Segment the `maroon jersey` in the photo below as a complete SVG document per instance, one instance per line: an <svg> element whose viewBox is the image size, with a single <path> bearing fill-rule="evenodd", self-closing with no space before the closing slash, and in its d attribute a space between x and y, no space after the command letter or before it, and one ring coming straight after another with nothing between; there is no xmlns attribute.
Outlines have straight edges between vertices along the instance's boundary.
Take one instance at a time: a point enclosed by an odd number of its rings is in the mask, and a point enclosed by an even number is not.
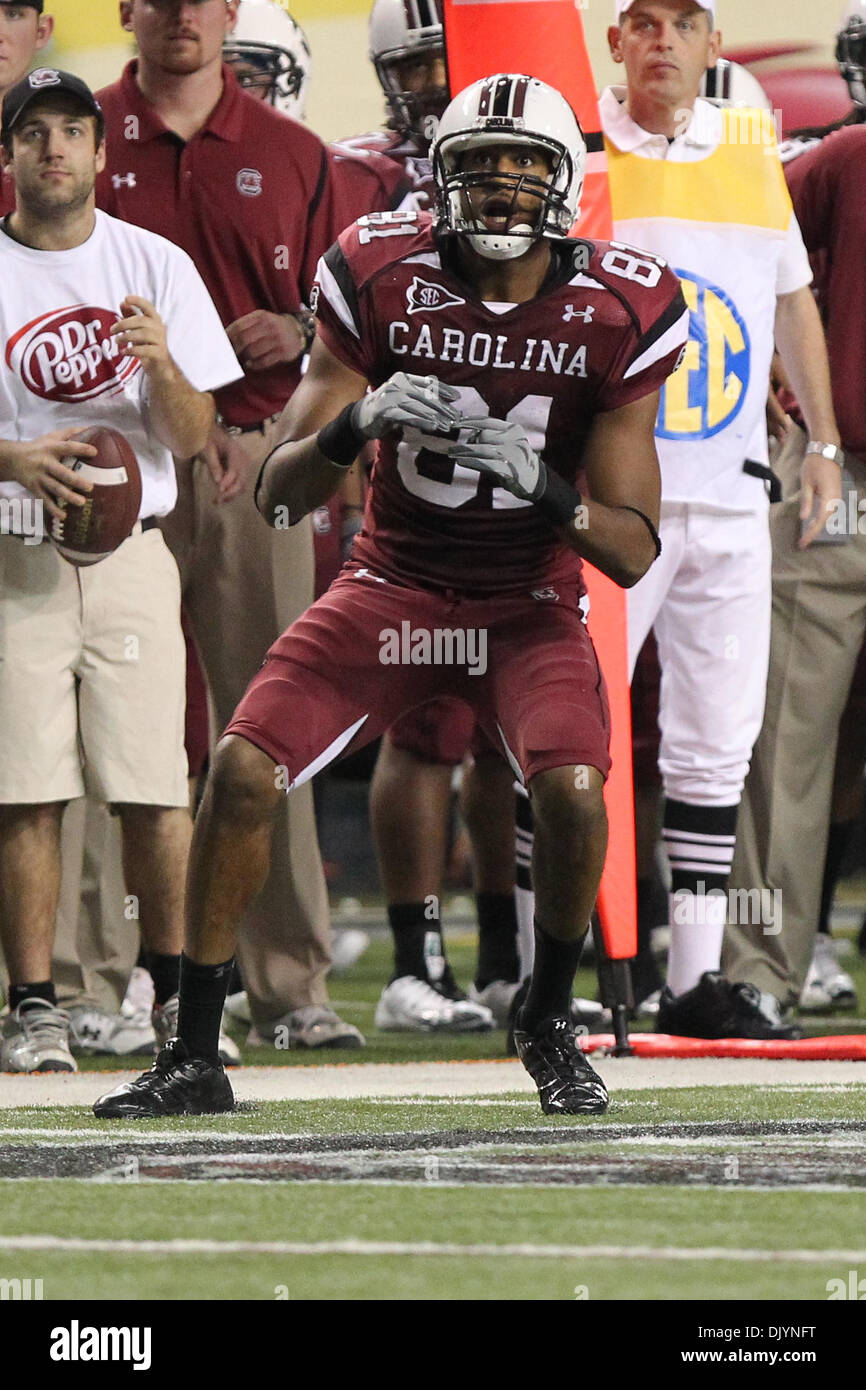
<svg viewBox="0 0 866 1390"><path fill-rule="evenodd" d="M319 330L324 343L342 362L377 386L397 371L434 376L458 389L463 416L504 418L521 426L547 465L574 483L593 417L656 391L676 365L688 332L688 314L676 276L659 261L653 287L625 278L624 258L606 242L571 241L554 244L550 274L535 299L519 305L484 304L448 265L447 244L434 240L430 215L403 211L366 217L345 232L322 260L317 274ZM356 540L352 558L398 583L448 589L476 597L522 593L580 578L580 560L535 506L494 485L492 479L447 458L444 439L408 429L379 443L362 535Z"/></svg>
<svg viewBox="0 0 866 1390"><path fill-rule="evenodd" d="M786 166L785 171L795 211L816 274L815 287L825 322L834 407L844 448L866 461L866 414L862 405L866 370L866 265L859 249L866 244L866 187L863 180L863 165L866 158L866 125L855 125L838 130Z"/></svg>
<svg viewBox="0 0 866 1390"><path fill-rule="evenodd" d="M340 144L333 144L328 147L339 227L343 229L367 213L400 209L411 190L411 186L400 164L373 150L351 150Z"/></svg>
<svg viewBox="0 0 866 1390"><path fill-rule="evenodd" d="M387 158L401 169L404 182L404 190L402 201L394 207L424 211L434 209L436 197L436 189L432 171L432 163L427 152L398 132L390 131L374 131L361 136L341 140L333 148L356 154L368 153Z"/></svg>
<svg viewBox="0 0 866 1390"><path fill-rule="evenodd" d="M257 309L293 314L308 301L317 261L344 225L337 220L329 160L321 140L305 127L241 90L230 67L223 65L223 94L202 128L186 142L168 128L137 85L135 62L129 63L119 81L97 93L105 114L107 163L96 184L98 206L114 216L167 237L191 256L211 295L225 326ZM230 425L250 426L280 411L301 379L301 361L260 371L248 371L242 380L216 392L218 409Z"/></svg>

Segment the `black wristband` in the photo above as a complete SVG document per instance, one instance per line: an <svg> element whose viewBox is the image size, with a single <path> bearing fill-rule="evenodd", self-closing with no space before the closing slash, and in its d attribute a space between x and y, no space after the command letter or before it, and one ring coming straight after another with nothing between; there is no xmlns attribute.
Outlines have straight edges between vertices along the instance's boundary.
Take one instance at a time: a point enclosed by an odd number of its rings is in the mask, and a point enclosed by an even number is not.
<svg viewBox="0 0 866 1390"><path fill-rule="evenodd" d="M648 517L643 512L636 508L624 505L619 507L620 510L627 510L639 516L648 529L653 540L656 552L655 556L656 560L662 552L662 543L658 533L655 527Z"/></svg>
<svg viewBox="0 0 866 1390"><path fill-rule="evenodd" d="M573 523L578 509L583 505L581 494L559 474L548 468L541 462L542 473L539 482L539 490L532 500L537 507L549 520L558 525L569 525Z"/></svg>
<svg viewBox="0 0 866 1390"><path fill-rule="evenodd" d="M346 406L335 419L320 430L316 438L316 444L320 453L334 465L347 470L356 459L367 441L366 436L356 429L351 416L357 403L353 402Z"/></svg>

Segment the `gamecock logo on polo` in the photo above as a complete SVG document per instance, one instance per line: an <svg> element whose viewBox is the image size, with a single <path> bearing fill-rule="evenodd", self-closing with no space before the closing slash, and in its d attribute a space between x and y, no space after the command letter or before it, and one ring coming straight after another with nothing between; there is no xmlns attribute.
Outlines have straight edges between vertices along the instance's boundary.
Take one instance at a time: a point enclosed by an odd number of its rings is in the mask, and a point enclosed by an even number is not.
<svg viewBox="0 0 866 1390"><path fill-rule="evenodd" d="M75 304L43 315L23 327L9 340L5 355L7 366L19 375L24 384L33 394L52 401L75 402L91 399L102 394L121 391L126 381L141 369L137 359L121 355L118 340L109 334L120 315L111 310Z"/></svg>

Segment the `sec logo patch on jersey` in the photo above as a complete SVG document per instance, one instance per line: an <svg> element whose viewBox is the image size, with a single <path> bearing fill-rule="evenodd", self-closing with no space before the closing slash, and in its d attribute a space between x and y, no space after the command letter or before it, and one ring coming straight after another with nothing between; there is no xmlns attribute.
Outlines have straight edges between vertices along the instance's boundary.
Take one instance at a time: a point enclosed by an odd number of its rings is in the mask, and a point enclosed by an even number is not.
<svg viewBox="0 0 866 1390"><path fill-rule="evenodd" d="M454 294L441 285L426 281L416 275L407 291L407 313L411 314L423 311L431 311L466 304L465 299Z"/></svg>
<svg viewBox="0 0 866 1390"><path fill-rule="evenodd" d="M677 269L686 303L690 311L689 338L681 361L662 389L656 434L660 437L674 440L707 439L724 430L738 415L745 401L751 374L752 347L745 320L734 301L718 286L688 270Z"/></svg>

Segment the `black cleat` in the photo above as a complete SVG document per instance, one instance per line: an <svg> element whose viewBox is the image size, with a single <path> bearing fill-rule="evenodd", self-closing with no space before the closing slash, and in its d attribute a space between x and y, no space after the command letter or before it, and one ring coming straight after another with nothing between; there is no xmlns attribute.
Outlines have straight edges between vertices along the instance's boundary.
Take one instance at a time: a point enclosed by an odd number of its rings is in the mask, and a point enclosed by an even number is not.
<svg viewBox="0 0 866 1390"><path fill-rule="evenodd" d="M124 1083L97 1100L92 1108L97 1118L159 1118L175 1115L192 1115L229 1112L235 1105L231 1087L222 1064L215 1065L201 1058L190 1057L185 1044L177 1037L167 1041L158 1054L151 1069L132 1082Z"/></svg>
<svg viewBox="0 0 866 1390"><path fill-rule="evenodd" d="M531 1034L516 1026L514 1040L518 1057L537 1085L542 1109L547 1114L604 1113L608 1104L608 1093L602 1080L592 1068L576 1042L573 1024L562 1015L546 1021L541 1030Z"/></svg>
<svg viewBox="0 0 866 1390"><path fill-rule="evenodd" d="M677 1036L714 1039L730 1038L796 1040L803 1036L802 1029L783 1021L778 1003L773 997L762 993L752 984L730 982L721 972L705 972L694 989L675 997L667 987L662 991L655 1026L655 1032Z"/></svg>

